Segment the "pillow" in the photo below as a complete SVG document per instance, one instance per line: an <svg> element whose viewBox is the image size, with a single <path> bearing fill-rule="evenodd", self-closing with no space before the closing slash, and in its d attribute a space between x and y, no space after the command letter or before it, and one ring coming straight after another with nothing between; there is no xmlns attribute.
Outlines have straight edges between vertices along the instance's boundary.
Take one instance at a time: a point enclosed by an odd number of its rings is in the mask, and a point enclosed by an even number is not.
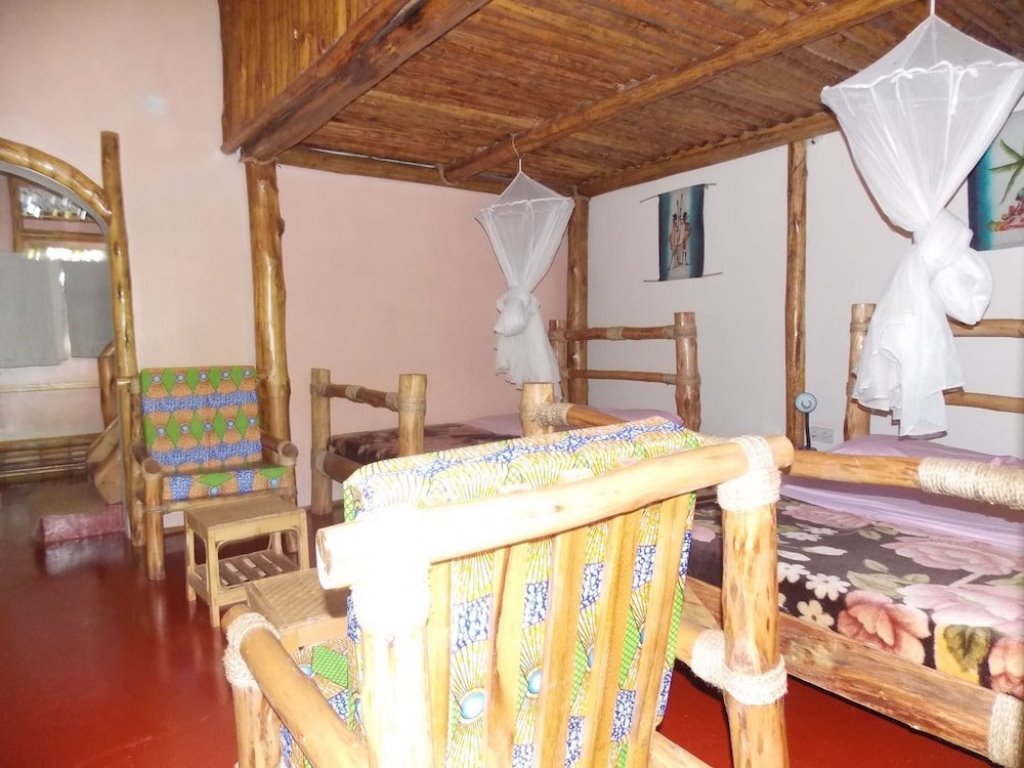
<svg viewBox="0 0 1024 768"><path fill-rule="evenodd" d="M927 493L914 489L833 482L803 478L794 478L783 475L781 494L787 497L837 511L849 512L877 523L885 523L901 528L924 530L956 538L972 538L1019 552L1024 550L1024 525L1021 514L1004 507ZM869 455L920 458L931 457L980 461L1001 466L1024 469L1024 460L1010 456L994 456L948 446L930 441L898 439L894 436L870 435L846 442L834 449L834 453L850 455Z"/></svg>

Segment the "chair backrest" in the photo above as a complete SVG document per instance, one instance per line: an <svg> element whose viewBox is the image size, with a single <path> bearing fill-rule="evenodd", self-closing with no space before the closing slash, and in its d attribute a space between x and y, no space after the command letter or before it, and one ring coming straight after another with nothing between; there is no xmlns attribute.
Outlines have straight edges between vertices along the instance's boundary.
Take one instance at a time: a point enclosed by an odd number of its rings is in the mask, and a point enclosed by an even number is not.
<svg viewBox="0 0 1024 768"><path fill-rule="evenodd" d="M140 373L140 385L143 435L148 452L163 465L181 471L227 467L259 461L262 456L255 369L251 366L236 365L187 368L144 369Z"/></svg>
<svg viewBox="0 0 1024 768"><path fill-rule="evenodd" d="M430 573L431 617L426 627L433 765L626 765L632 750L646 750L668 698L693 505L689 494L555 536L433 566ZM665 419L657 419L509 441L371 464L354 473L344 486L346 520L385 516L404 505L427 507L495 497L511 490L541 487L578 478L594 476L635 461L697 447L697 437ZM357 666L350 680L355 700L347 710L349 727L360 731L361 655L352 651ZM349 643L361 643L358 596L349 613ZM403 536L400 523L393 536Z"/></svg>

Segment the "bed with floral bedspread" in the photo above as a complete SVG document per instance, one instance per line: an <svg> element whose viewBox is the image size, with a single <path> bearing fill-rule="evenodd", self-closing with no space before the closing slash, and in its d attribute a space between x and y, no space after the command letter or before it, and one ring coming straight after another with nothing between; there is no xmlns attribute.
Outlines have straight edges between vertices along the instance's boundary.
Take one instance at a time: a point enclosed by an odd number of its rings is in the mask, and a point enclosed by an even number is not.
<svg viewBox="0 0 1024 768"><path fill-rule="evenodd" d="M1024 554L1012 547L1000 547L964 536L958 537L876 519L868 515L833 510L784 498L778 504L778 580L781 611L895 655L997 691L1024 698ZM721 536L720 509L711 501L698 504L692 536L690 577L711 584L719 584L721 569Z"/></svg>

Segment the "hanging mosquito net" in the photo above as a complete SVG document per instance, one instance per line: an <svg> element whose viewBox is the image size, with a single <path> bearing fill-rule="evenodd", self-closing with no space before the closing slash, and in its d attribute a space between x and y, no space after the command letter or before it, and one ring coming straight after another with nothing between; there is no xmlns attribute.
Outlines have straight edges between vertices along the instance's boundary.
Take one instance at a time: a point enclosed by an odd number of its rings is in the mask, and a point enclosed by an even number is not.
<svg viewBox="0 0 1024 768"><path fill-rule="evenodd" d="M968 226L944 208L991 143L1024 91L1024 62L978 42L932 15L889 53L853 77L822 92L822 100L835 113L848 142L853 159L880 208L899 227L913 233L913 245L894 272L874 314L861 355L853 397L869 408L892 412L902 435L934 435L947 430L943 390L962 386L964 382L945 314L970 325L979 321L991 299L992 277L986 262L967 246L972 236Z"/></svg>
<svg viewBox="0 0 1024 768"><path fill-rule="evenodd" d="M495 202L479 211L476 217L486 232L505 278L507 290L497 302L499 317L494 329L497 336L496 372L505 373L508 381L519 387L525 382L559 382L559 370L548 340L538 301L532 292L550 267L574 206L574 202L530 178L520 170L511 183Z"/></svg>

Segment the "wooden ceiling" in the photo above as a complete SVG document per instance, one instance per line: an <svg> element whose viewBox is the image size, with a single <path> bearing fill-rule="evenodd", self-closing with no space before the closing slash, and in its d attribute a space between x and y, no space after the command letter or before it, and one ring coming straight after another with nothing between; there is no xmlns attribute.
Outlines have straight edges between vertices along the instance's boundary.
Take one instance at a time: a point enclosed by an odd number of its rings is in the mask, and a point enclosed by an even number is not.
<svg viewBox="0 0 1024 768"><path fill-rule="evenodd" d="M257 50L271 36L247 40L255 25L241 14L245 0L221 0L225 63L225 152L241 148L243 156L301 166L497 191L516 170L514 141L529 175L564 190L593 195L835 130L835 122L819 101L821 89L849 77L888 51L927 16L928 4L920 0L385 0L348 11L351 20L314 18L324 0L305 0L306 15L287 19L268 13L266 23L285 24L276 53ZM1024 59L1024 4L1019 0L938 0L938 15L972 37ZM290 70L275 83L261 69L290 56ZM296 66L298 45L311 66ZM264 101L245 92L262 86Z"/></svg>

